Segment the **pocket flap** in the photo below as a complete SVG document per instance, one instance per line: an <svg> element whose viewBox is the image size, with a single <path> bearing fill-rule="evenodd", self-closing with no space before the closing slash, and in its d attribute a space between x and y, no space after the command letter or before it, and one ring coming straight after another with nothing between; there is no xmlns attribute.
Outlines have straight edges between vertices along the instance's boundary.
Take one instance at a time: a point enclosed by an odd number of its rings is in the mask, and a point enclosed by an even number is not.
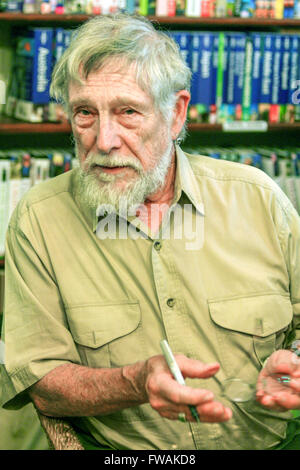
<svg viewBox="0 0 300 470"><path fill-rule="evenodd" d="M132 332L138 327L141 316L140 307L138 302L127 302L129 303L103 305L101 304L86 305L66 308L70 329L75 341L79 344L93 348L97 348L109 342Z"/></svg>
<svg viewBox="0 0 300 470"><path fill-rule="evenodd" d="M292 321L293 315L292 306L289 297L278 294L269 294L267 295L260 295L236 298L212 300L208 301L210 314L213 321L220 326L232 330L261 337L265 337L286 327Z"/></svg>

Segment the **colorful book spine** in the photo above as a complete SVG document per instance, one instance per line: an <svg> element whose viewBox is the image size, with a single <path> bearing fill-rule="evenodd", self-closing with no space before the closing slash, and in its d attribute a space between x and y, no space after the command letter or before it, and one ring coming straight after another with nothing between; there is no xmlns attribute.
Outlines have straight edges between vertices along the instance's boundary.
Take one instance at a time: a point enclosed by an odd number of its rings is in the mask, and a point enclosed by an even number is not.
<svg viewBox="0 0 300 470"><path fill-rule="evenodd" d="M220 31L218 41L218 58L217 73L216 94L216 98L217 120L219 122L223 120L221 110L223 102L223 93L224 83L223 79L224 75L224 71L226 67L225 49L226 43L226 38L225 33L221 32Z"/></svg>
<svg viewBox="0 0 300 470"><path fill-rule="evenodd" d="M25 78L25 81L18 84L24 92L23 95L25 100L37 104L49 103L49 91L52 67L52 52L53 30L50 28L32 28L25 37L20 37L18 41L17 52L22 59L22 73Z"/></svg>
<svg viewBox="0 0 300 470"><path fill-rule="evenodd" d="M236 54L236 39L237 39L235 34L228 34L228 63L227 80L227 84L225 92L225 97L224 102L227 104L231 104L231 106L234 102L234 87L235 83L234 82L235 62Z"/></svg>
<svg viewBox="0 0 300 470"><path fill-rule="evenodd" d="M219 34L215 32L213 40L212 68L211 83L211 94L210 103L211 101L210 112L209 120L211 123L215 123L217 118L217 78L218 70L219 48Z"/></svg>
<svg viewBox="0 0 300 470"><path fill-rule="evenodd" d="M290 66L289 89L289 93L288 102L291 107L290 109L294 110L294 106L296 102L300 97L300 77L299 75L300 71L299 64L299 60L300 52L299 54L300 40L300 36L296 35L291 37L291 43Z"/></svg>
<svg viewBox="0 0 300 470"><path fill-rule="evenodd" d="M281 50L282 38L281 34L276 34L272 37L273 47L273 60L271 80L271 95L269 117L269 122L280 122L280 115L279 98L280 84L281 62L282 48Z"/></svg>
<svg viewBox="0 0 300 470"><path fill-rule="evenodd" d="M279 104L280 108L280 122L289 122L290 120L288 111L289 91L289 78L291 73L290 68L291 62L290 62L292 42L292 36L288 34L284 34L282 37L282 49L281 53L280 76Z"/></svg>
<svg viewBox="0 0 300 470"><path fill-rule="evenodd" d="M273 63L274 53L273 46L274 48L273 38L273 34L265 33L264 37L263 46L263 53L262 74L259 109L259 114L261 119L268 121L269 117L269 113L271 100L272 84L272 77Z"/></svg>
<svg viewBox="0 0 300 470"><path fill-rule="evenodd" d="M249 121L251 118L251 98L252 94L251 87L252 83L251 82L252 67L253 59L253 43L251 37L247 37L246 44L245 52L244 75L243 91L242 100L242 121Z"/></svg>
<svg viewBox="0 0 300 470"><path fill-rule="evenodd" d="M191 46L190 48L191 35L189 32L181 31L173 31L175 32L170 32L170 35L177 44L178 44L181 56L185 62L188 66L189 68L191 65L191 60L190 56Z"/></svg>
<svg viewBox="0 0 300 470"><path fill-rule="evenodd" d="M176 1L174 0L156 0L156 16L167 16L172 17L176 15Z"/></svg>
<svg viewBox="0 0 300 470"><path fill-rule="evenodd" d="M186 16L189 17L201 17L201 10L202 4L201 0L186 0Z"/></svg>
<svg viewBox="0 0 300 470"><path fill-rule="evenodd" d="M260 33L253 33L250 35L253 45L253 57L252 64L251 87L251 99L250 120L257 120L259 115L259 110L260 94L262 78L262 68L263 50L262 52L263 44L263 35Z"/></svg>
<svg viewBox="0 0 300 470"><path fill-rule="evenodd" d="M245 33L236 33L236 47L234 67L234 100L233 100L235 108L235 119L240 120L242 116L242 102L244 79L245 52L246 48L246 39L247 37Z"/></svg>

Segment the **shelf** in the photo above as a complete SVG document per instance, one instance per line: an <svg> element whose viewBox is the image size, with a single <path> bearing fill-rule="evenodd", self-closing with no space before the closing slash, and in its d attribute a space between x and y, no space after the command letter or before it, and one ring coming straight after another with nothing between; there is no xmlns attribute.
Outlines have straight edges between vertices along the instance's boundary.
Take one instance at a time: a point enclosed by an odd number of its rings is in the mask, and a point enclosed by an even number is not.
<svg viewBox="0 0 300 470"><path fill-rule="evenodd" d="M0 135L11 134L68 134L72 131L69 122L59 123L31 123L19 121L15 119L3 116L0 116ZM223 132L221 124L198 123L191 123L187 125L190 133L199 132L221 133ZM286 133L300 132L300 122L292 124L284 123L275 123L269 124L267 132L288 132Z"/></svg>
<svg viewBox="0 0 300 470"><path fill-rule="evenodd" d="M0 135L11 134L58 134L56 133L64 134L68 134L71 130L70 126L68 122L60 123L32 123L24 122L8 117L0 116Z"/></svg>
<svg viewBox="0 0 300 470"><path fill-rule="evenodd" d="M280 28L285 27L300 27L300 19L290 19L248 18L233 17L217 18L204 17L196 18L183 16L171 17L160 16L162 17L152 16L148 16L149 19L164 25L198 26L217 27L226 29L228 27L265 28L276 27ZM2 12L0 15L0 21L5 21L13 23L70 23L81 23L92 17L94 15L80 14L26 14L20 13Z"/></svg>

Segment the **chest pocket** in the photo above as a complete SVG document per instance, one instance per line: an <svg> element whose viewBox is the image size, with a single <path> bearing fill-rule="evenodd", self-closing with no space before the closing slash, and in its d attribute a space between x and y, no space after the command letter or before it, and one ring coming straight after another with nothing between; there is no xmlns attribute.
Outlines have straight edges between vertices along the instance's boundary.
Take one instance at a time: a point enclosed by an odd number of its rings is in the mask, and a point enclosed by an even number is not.
<svg viewBox="0 0 300 470"><path fill-rule="evenodd" d="M213 323L220 351L221 363L228 377L237 377L249 380L252 374L254 381L266 358L276 350L283 347L286 334L290 327L293 316L292 306L289 297L277 294L270 294L236 298L212 300L208 302L210 315Z"/></svg>
<svg viewBox="0 0 300 470"><path fill-rule="evenodd" d="M82 364L92 367L116 367L137 361L142 353L142 349L141 314L139 302L123 302L125 303L80 305L66 308L70 330L78 349L81 358Z"/></svg>

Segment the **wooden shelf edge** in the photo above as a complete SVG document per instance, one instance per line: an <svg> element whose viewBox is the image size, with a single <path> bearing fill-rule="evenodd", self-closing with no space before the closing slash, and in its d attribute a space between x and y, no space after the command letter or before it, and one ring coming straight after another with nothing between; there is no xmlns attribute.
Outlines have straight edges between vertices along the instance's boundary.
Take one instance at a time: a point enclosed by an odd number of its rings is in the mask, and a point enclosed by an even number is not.
<svg viewBox="0 0 300 470"><path fill-rule="evenodd" d="M69 122L59 123L33 123L18 121L10 118L6 118L2 116L0 119L0 135L11 134L34 134L38 133L43 134L53 134L58 133L63 134L67 134L71 132L71 128Z"/></svg>
<svg viewBox="0 0 300 470"><path fill-rule="evenodd" d="M34 134L38 133L43 134L53 134L57 133L62 134L67 134L71 133L71 127L68 122L62 123L32 123L17 121L10 118L0 117L0 135L11 134ZM222 124L196 123L188 123L188 131L192 133L195 132L223 132ZM272 123L268 125L268 129L266 132L300 132L300 122L291 124L287 123Z"/></svg>
<svg viewBox="0 0 300 470"><path fill-rule="evenodd" d="M169 16L147 16L151 20L163 24L170 25L174 24L183 25L207 25L208 27L217 26L225 26L272 27L300 27L300 19L294 18L275 19L267 18L257 18L253 17L249 18L231 17L223 17L219 18L203 17L198 18L183 16L167 17ZM25 22L36 23L53 22L64 23L80 23L85 21L94 16L95 15L83 14L52 14L26 14L18 12L0 12L0 21L9 21L13 23Z"/></svg>

